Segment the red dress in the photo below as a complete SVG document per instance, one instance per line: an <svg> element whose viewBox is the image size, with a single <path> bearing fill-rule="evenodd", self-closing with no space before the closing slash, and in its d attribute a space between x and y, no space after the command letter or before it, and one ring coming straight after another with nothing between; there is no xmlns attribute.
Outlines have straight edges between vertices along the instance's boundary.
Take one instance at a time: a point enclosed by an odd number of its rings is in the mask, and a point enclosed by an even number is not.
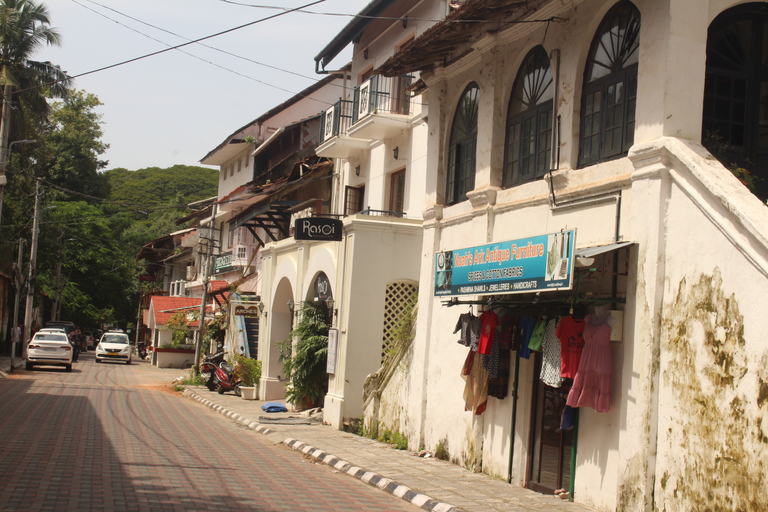
<svg viewBox="0 0 768 512"><path fill-rule="evenodd" d="M573 385L568 395L567 404L572 407L591 407L598 412L608 412L610 408L610 391L612 371L612 361L610 345L611 326L606 321L608 317L597 317L589 314L585 319L585 325L583 335L585 343Z"/></svg>

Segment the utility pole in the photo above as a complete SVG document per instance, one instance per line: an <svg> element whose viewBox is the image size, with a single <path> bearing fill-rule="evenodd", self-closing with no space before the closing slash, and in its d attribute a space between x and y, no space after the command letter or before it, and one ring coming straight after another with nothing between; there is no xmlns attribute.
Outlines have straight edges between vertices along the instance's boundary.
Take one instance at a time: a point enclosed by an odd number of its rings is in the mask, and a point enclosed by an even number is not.
<svg viewBox="0 0 768 512"><path fill-rule="evenodd" d="M21 290L23 281L22 277L23 253L23 249L26 242L24 239L19 239L18 260L16 265L15 280L16 289L15 300L13 323L12 327L13 331L10 361L10 371L12 372L14 368L14 359L17 343L22 342L22 338L23 334L18 332L20 301Z"/></svg>
<svg viewBox="0 0 768 512"><path fill-rule="evenodd" d="M35 199L34 216L31 241L29 274L28 275L28 282L24 326L24 340L29 342L31 335L31 325L34 297L36 264L39 226L42 209L40 205L40 200L42 193L39 178L36 182ZM26 346L23 353L26 354Z"/></svg>
<svg viewBox="0 0 768 512"><path fill-rule="evenodd" d="M214 202L212 210L211 225L209 232L207 251L207 255L203 267L202 281L203 281L202 297L199 315L199 333L196 344L195 355L194 372L195 376L199 375L199 369L203 337L205 333L205 312L208 292L209 278L209 273L215 240L214 241L215 229L215 222L218 203Z"/></svg>
<svg viewBox="0 0 768 512"><path fill-rule="evenodd" d="M62 262L64 254L64 248L60 252L60 256L57 264L56 281L54 295L54 303L51 309L51 316L50 321L57 321L57 312L61 294L60 289L61 276L61 272ZM63 232L59 242L62 244L66 244L66 241L62 241L63 237Z"/></svg>

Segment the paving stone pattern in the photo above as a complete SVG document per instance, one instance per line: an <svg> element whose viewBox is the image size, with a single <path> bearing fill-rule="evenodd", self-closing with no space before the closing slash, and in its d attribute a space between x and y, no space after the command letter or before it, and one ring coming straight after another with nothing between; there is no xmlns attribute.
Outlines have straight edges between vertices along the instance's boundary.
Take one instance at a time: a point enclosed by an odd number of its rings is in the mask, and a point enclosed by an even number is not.
<svg viewBox="0 0 768 512"><path fill-rule="evenodd" d="M155 369L142 361L132 364L95 364L90 353L85 353L69 374L62 369L40 368L28 373L20 368L0 382L0 511L198 511L415 510L413 506L402 500L357 481L326 465L318 464L215 412L155 384L158 380L167 383L185 371Z"/></svg>

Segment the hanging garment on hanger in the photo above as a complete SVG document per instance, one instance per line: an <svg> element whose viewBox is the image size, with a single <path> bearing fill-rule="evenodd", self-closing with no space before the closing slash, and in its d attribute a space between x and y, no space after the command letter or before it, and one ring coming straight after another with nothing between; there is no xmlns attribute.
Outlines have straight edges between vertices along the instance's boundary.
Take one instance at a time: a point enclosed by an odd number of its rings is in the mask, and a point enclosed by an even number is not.
<svg viewBox="0 0 768 512"><path fill-rule="evenodd" d="M573 379L577 372L584 345L583 333L586 322L582 319L577 319L572 316L567 316L562 318L558 324L555 335L559 338L561 347L561 367L560 371L561 377Z"/></svg>
<svg viewBox="0 0 768 512"><path fill-rule="evenodd" d="M458 343L465 346L469 347L473 347L476 352L480 337L482 324L480 318L475 316L471 312L460 315L454 331L454 334L461 331L461 334Z"/></svg>
<svg viewBox="0 0 768 512"><path fill-rule="evenodd" d="M529 350L534 351L540 351L543 338L546 326L547 318L546 316L542 316L537 321L530 339L528 345Z"/></svg>
<svg viewBox="0 0 768 512"><path fill-rule="evenodd" d="M499 323L498 327L499 331L499 342L503 345L512 350L517 351L519 348L519 338L516 334L517 328L517 317L511 312L513 311L505 307L499 315Z"/></svg>
<svg viewBox="0 0 768 512"><path fill-rule="evenodd" d="M465 382L465 387L463 395L465 403L465 411L472 411L477 415L481 415L485 410L487 406L488 388L488 373L482 366L481 355L475 352L470 350L465 361L461 374Z"/></svg>
<svg viewBox="0 0 768 512"><path fill-rule="evenodd" d="M511 354L510 350L497 340L493 348L491 356L484 356L490 359L489 363L490 365L489 376L488 395L500 399L505 399L508 393L510 376L511 361Z"/></svg>
<svg viewBox="0 0 768 512"><path fill-rule="evenodd" d="M527 315L520 319L519 325L520 339L520 349L518 354L520 358L529 359L531 351L528 346L536 324L536 320L533 316Z"/></svg>
<svg viewBox="0 0 768 512"><path fill-rule="evenodd" d="M490 355L496 332L498 320L496 313L491 310L486 310L480 316L482 327L479 341L478 352L485 355Z"/></svg>
<svg viewBox="0 0 768 512"><path fill-rule="evenodd" d="M560 353L561 349L560 342L556 335L557 319L552 319L547 322L542 342L542 350L543 354L540 378L543 383L554 388L558 388L562 385L561 368L561 357Z"/></svg>
<svg viewBox="0 0 768 512"><path fill-rule="evenodd" d="M572 388L568 395L567 404L573 407L591 407L598 412L608 412L610 408L610 392L612 373L612 359L610 346L611 326L606 322L606 318L589 315L585 319L585 324L583 335L585 343Z"/></svg>

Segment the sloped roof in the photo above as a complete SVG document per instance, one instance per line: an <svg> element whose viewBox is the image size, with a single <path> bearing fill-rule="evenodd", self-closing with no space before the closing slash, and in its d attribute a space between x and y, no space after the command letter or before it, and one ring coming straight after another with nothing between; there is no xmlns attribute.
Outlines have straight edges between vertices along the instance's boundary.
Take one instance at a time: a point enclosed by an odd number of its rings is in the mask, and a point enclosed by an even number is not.
<svg viewBox="0 0 768 512"><path fill-rule="evenodd" d="M184 308L188 308L193 311L195 307L199 308L201 302L201 298L167 296L153 296L150 308L152 310L156 325L165 325L170 319L172 315ZM188 325L196 329L199 325L199 320L195 320Z"/></svg>
<svg viewBox="0 0 768 512"><path fill-rule="evenodd" d="M446 65L460 58L471 50L471 43L483 34L497 32L502 29L507 28L512 24L524 22L524 17L536 11L542 2L538 0L467 0L444 19L407 44L375 70L374 73L386 76L397 76L427 69L440 62Z"/></svg>

